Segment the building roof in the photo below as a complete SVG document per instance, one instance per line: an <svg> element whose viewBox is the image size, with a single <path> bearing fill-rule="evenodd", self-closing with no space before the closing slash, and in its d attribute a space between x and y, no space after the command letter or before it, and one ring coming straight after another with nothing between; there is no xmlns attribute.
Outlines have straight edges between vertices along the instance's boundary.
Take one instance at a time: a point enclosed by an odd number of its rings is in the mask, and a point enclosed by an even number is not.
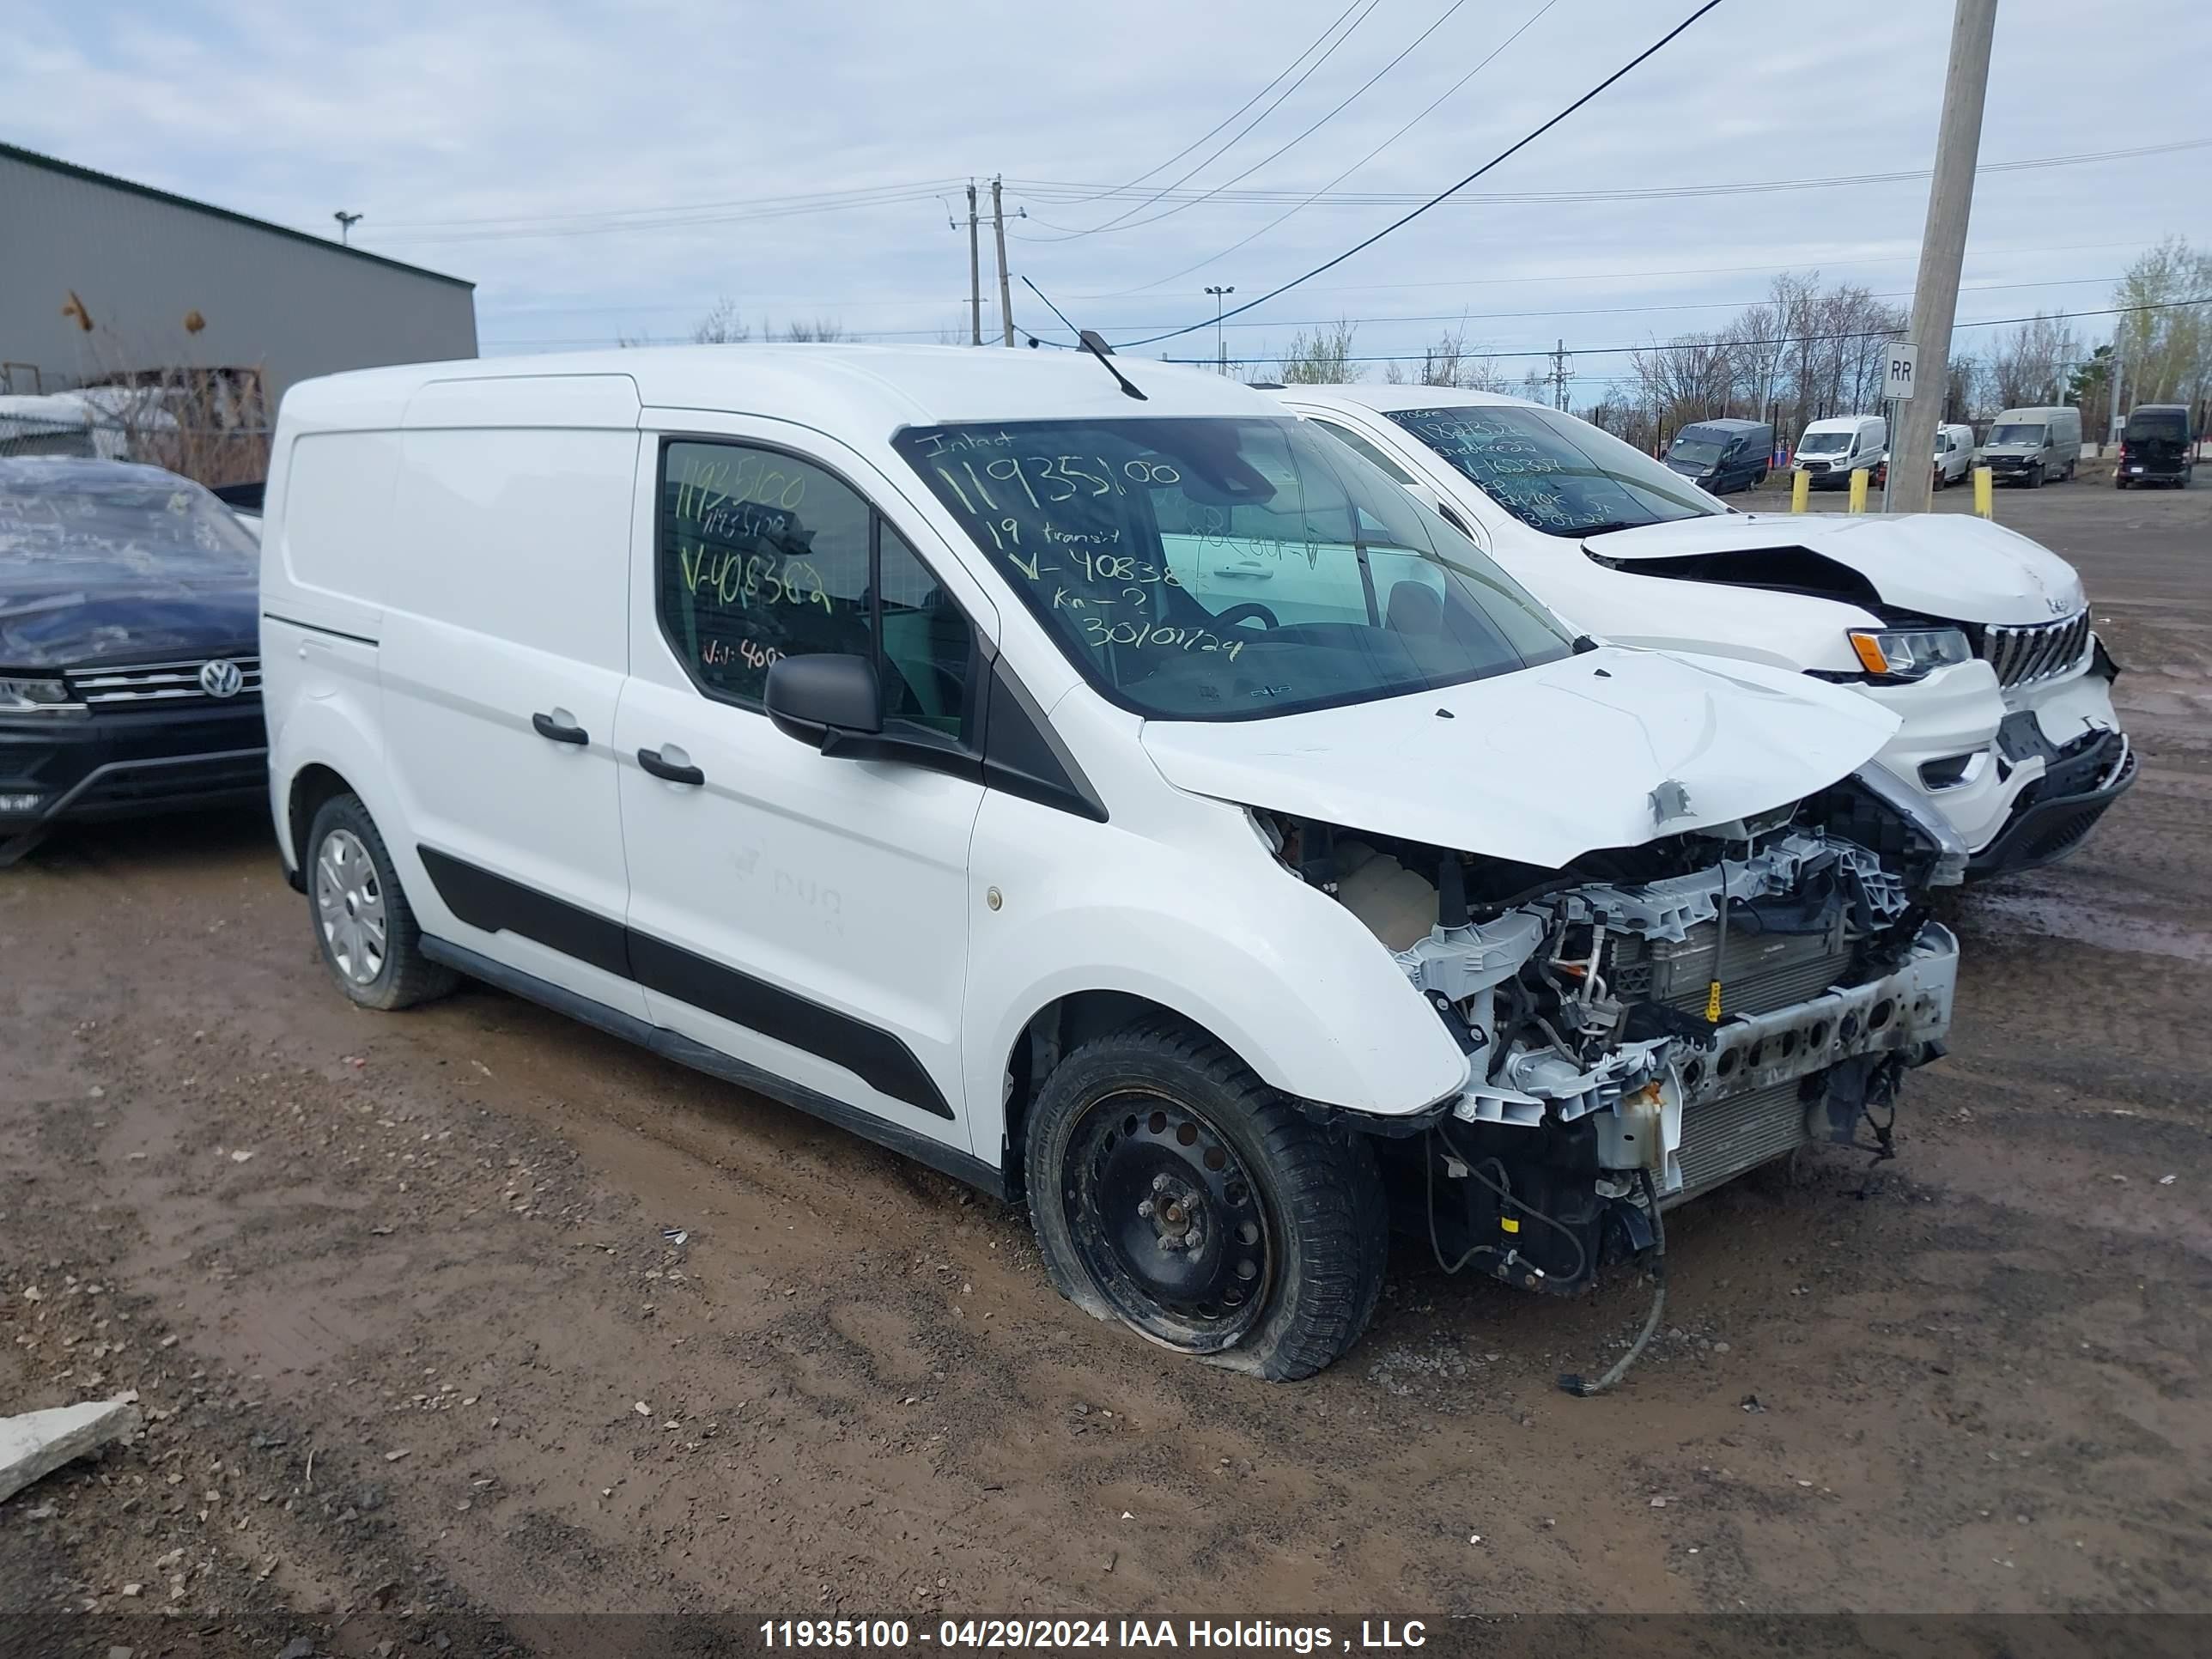
<svg viewBox="0 0 2212 1659"><path fill-rule="evenodd" d="M1123 393L1107 368L1085 353L984 347L739 343L656 348L460 361L362 370L299 382L286 394L284 416L303 427L358 429L426 419L422 406L406 413L416 393L434 386L440 417L467 409L527 409L532 425L596 424L610 405L590 395L580 382L625 385L636 405L762 415L805 423L848 437L856 432L886 437L898 428L945 423L1206 416L1281 417L1284 410L1264 395L1207 371L1117 356L1114 364L1146 395L1141 402ZM535 395L528 383L556 380Z"/></svg>
<svg viewBox="0 0 2212 1659"><path fill-rule="evenodd" d="M342 243L331 243L325 237L260 219L0 142L0 156L80 180L105 186L307 244L327 252L470 289L476 285L471 281L412 264Z"/></svg>

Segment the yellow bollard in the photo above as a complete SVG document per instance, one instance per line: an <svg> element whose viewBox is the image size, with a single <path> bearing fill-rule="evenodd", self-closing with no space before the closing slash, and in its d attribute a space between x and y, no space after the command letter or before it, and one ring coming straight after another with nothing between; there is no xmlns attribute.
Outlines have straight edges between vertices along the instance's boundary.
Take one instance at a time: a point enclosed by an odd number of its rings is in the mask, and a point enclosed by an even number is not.
<svg viewBox="0 0 2212 1659"><path fill-rule="evenodd" d="M1869 470L1860 468L1852 470L1849 482L1849 496L1848 511L1854 514L1861 514L1866 512L1869 482L1871 475Z"/></svg>
<svg viewBox="0 0 2212 1659"><path fill-rule="evenodd" d="M1973 470L1974 510L1978 515L1985 519L1993 519L1993 471L1988 466L1976 466Z"/></svg>
<svg viewBox="0 0 2212 1659"><path fill-rule="evenodd" d="M1790 510L1793 514L1803 514L1808 510L1809 495L1809 474L1802 470L1793 471Z"/></svg>

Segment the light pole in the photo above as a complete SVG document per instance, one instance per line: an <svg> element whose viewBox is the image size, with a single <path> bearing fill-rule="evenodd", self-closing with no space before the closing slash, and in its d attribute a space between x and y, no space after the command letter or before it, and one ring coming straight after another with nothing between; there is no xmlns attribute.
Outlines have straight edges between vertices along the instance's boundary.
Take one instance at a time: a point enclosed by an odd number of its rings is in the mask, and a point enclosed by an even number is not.
<svg viewBox="0 0 2212 1659"><path fill-rule="evenodd" d="M1217 344L1218 372L1225 377L1227 372L1222 319L1223 303L1226 296L1232 295L1237 289L1232 286L1209 286L1205 289L1205 293L1215 298L1217 304Z"/></svg>
<svg viewBox="0 0 2212 1659"><path fill-rule="evenodd" d="M364 216L362 213L337 210L331 216L340 225L342 245L349 245L349 232L352 226Z"/></svg>

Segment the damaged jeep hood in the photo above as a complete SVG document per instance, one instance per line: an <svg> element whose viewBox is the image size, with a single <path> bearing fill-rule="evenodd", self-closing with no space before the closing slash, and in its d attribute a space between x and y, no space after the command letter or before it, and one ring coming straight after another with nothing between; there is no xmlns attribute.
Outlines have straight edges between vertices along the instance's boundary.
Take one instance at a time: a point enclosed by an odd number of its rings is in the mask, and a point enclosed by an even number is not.
<svg viewBox="0 0 2212 1659"><path fill-rule="evenodd" d="M1660 836L1762 813L1832 783L1869 759L1898 729L1899 718L1871 699L1797 675L1752 664L1607 647L1529 669L1431 691L1323 710L1237 722L1147 721L1141 742L1169 782L1196 794L1546 867L1557 867L1590 850L1638 845Z"/></svg>
<svg viewBox="0 0 2212 1659"><path fill-rule="evenodd" d="M2045 623L2081 611L2086 603L2079 577L2067 562L2022 535L1971 514L1881 515L1733 514L1687 519L1590 538L1583 544L1592 554L1646 574L1664 575L1664 562L1711 555L1756 556L1759 551L1802 548L1863 576L1887 605L1947 620L2010 624Z"/></svg>

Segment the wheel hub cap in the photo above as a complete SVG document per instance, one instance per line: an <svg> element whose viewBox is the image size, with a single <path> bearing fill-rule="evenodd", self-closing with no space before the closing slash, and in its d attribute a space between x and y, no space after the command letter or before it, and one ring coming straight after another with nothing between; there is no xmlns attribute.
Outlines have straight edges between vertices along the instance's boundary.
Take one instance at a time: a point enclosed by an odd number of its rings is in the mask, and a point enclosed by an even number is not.
<svg viewBox="0 0 2212 1659"><path fill-rule="evenodd" d="M350 830L337 829L325 837L316 854L313 890L319 928L331 962L351 982L367 987L379 978L386 959L388 929L384 900L374 864L361 840Z"/></svg>

